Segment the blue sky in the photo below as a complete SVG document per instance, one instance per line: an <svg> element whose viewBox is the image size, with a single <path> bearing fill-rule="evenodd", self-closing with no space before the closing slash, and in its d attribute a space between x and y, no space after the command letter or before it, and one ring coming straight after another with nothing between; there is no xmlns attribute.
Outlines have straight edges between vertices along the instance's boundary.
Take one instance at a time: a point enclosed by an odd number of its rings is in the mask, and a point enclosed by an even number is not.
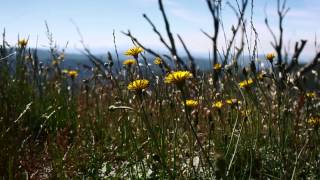
<svg viewBox="0 0 320 180"><path fill-rule="evenodd" d="M38 47L44 47L48 46L48 42L44 22L47 21L50 28L57 43L62 47L69 41L68 50L71 51L81 47L79 43L80 38L72 21L78 25L84 37L85 42L90 48L105 52L113 49L113 42L112 31L116 30L117 45L122 50L131 47L131 41L119 32L129 30L148 47L156 48L160 50L164 49L153 32L149 25L142 17L142 13L146 13L151 18L163 33L164 28L160 13L158 10L157 0L54 0L31 0L27 1L15 0L1 0L2 4L0 20L0 29L6 29L8 42L12 44L16 43L17 37L29 37L31 46L35 46L38 36ZM212 22L204 0L164 0L165 7L174 33L178 33L183 37L193 53L200 55L207 55L211 47L210 40L201 33L200 29L211 32ZM290 44L291 51L293 50L294 42L302 38L309 40L305 55L310 55L315 53L314 43L315 35L320 33L320 27L319 23L320 15L320 0L287 0L288 5L291 9L285 21L285 44ZM272 50L269 42L272 39L264 25L265 9L269 17L271 25L277 22L275 9L276 0L255 0L255 4L253 21L259 33L259 49L260 53L266 53ZM235 21L233 14L227 6L224 6L222 17L224 21L224 27L227 32L226 36L229 36L230 28ZM221 37L219 45L224 46L224 41ZM228 0L233 4L236 0Z"/></svg>

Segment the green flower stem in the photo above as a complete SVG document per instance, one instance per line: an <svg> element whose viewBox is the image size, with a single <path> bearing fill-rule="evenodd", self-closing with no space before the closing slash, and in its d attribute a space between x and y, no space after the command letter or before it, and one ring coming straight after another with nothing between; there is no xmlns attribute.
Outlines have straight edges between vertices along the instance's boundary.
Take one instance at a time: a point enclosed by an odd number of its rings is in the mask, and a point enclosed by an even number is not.
<svg viewBox="0 0 320 180"><path fill-rule="evenodd" d="M209 157L208 156L199 138L195 129L192 124L191 120L189 116L189 112L187 107L186 104L187 103L184 103L184 107L186 115L186 118L189 125L194 136L195 137L198 144L207 162L212 170L214 169ZM183 86L178 86L178 87L180 90L182 94L183 103L184 102L186 102L186 96L184 91Z"/></svg>
<svg viewBox="0 0 320 180"><path fill-rule="evenodd" d="M165 163L165 159L162 155L159 143L158 143L156 135L154 131L153 130L152 126L151 126L149 121L148 120L148 116L144 107L144 100L141 91L138 95L141 105L141 109L142 111L141 116L143 120L144 125L145 124L148 131L151 137L157 152L159 155L161 159L160 162L163 167L167 172L170 177L172 177L172 173L170 169L169 169Z"/></svg>

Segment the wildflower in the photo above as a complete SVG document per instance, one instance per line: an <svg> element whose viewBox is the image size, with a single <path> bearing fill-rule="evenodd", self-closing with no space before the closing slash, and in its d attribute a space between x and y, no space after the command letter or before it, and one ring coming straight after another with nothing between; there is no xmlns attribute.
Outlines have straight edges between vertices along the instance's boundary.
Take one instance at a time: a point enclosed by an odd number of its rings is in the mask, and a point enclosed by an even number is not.
<svg viewBox="0 0 320 180"><path fill-rule="evenodd" d="M25 58L27 60L32 60L32 56L30 55L26 55Z"/></svg>
<svg viewBox="0 0 320 180"><path fill-rule="evenodd" d="M244 110L240 111L241 115L241 116L246 117L250 116L248 115L251 114L251 110L249 109Z"/></svg>
<svg viewBox="0 0 320 180"><path fill-rule="evenodd" d="M185 80L192 77L192 74L188 71L174 71L176 72L172 72L168 74L165 78L165 83L172 83L177 85L180 86L184 84Z"/></svg>
<svg viewBox="0 0 320 180"><path fill-rule="evenodd" d="M263 81L264 77L265 79L266 73L265 72L261 72L258 76L258 80Z"/></svg>
<svg viewBox="0 0 320 180"><path fill-rule="evenodd" d="M145 79L139 79L137 80L132 81L134 82L129 83L128 87L127 87L129 90L142 91L142 90L147 88L149 85L149 81Z"/></svg>
<svg viewBox="0 0 320 180"><path fill-rule="evenodd" d="M217 71L221 70L222 66L221 64L217 63L218 64L214 64L213 69Z"/></svg>
<svg viewBox="0 0 320 180"><path fill-rule="evenodd" d="M78 76L78 72L74 70L69 70L67 73L69 76L70 77L73 79Z"/></svg>
<svg viewBox="0 0 320 180"><path fill-rule="evenodd" d="M63 60L65 57L64 53L61 53L58 57L57 59L59 60Z"/></svg>
<svg viewBox="0 0 320 180"><path fill-rule="evenodd" d="M58 65L59 63L59 61L57 60L53 60L52 63L52 65Z"/></svg>
<svg viewBox="0 0 320 180"><path fill-rule="evenodd" d="M239 83L240 88L248 88L252 83L253 85L253 81L250 77L250 79L245 80Z"/></svg>
<svg viewBox="0 0 320 180"><path fill-rule="evenodd" d="M188 99L188 101L187 99L185 105L188 107L194 107L198 106L198 101L192 99Z"/></svg>
<svg viewBox="0 0 320 180"><path fill-rule="evenodd" d="M221 109L223 105L222 101L217 101L213 103L213 107L219 109Z"/></svg>
<svg viewBox="0 0 320 180"><path fill-rule="evenodd" d="M130 56L134 56L132 57L137 58L139 54L139 53L143 52L143 49L140 47L136 47L138 46L131 48L124 53L124 55Z"/></svg>
<svg viewBox="0 0 320 180"><path fill-rule="evenodd" d="M272 64L274 57L275 59L275 54L273 53L269 53L266 55L266 59L270 61Z"/></svg>
<svg viewBox="0 0 320 180"><path fill-rule="evenodd" d="M128 59L124 61L123 64L124 65L130 66L134 64L136 64L136 60L134 59Z"/></svg>
<svg viewBox="0 0 320 180"><path fill-rule="evenodd" d="M154 64L158 65L162 64L162 61L160 57L156 57L154 61Z"/></svg>
<svg viewBox="0 0 320 180"><path fill-rule="evenodd" d="M18 40L18 46L22 48L26 47L26 46L28 42L28 40L24 39L20 39L22 40Z"/></svg>
<svg viewBox="0 0 320 180"><path fill-rule="evenodd" d="M307 121L309 125L316 126L318 126L316 127L320 126L320 117L312 117Z"/></svg>
<svg viewBox="0 0 320 180"><path fill-rule="evenodd" d="M227 99L226 102L226 104L228 104L232 106L233 105L238 105L239 103L240 102L236 99Z"/></svg>
<svg viewBox="0 0 320 180"><path fill-rule="evenodd" d="M63 69L62 72L64 74L68 74L68 70L67 69Z"/></svg>
<svg viewBox="0 0 320 180"><path fill-rule="evenodd" d="M314 92L310 92L306 93L306 95L308 98L312 98L316 97L316 93Z"/></svg>

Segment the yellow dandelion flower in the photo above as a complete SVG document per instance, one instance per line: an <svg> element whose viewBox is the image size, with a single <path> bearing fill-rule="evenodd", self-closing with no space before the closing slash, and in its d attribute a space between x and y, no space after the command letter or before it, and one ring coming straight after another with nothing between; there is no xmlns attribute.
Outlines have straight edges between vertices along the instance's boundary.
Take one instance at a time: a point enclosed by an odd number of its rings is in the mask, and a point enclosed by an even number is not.
<svg viewBox="0 0 320 180"><path fill-rule="evenodd" d="M258 80L262 81L264 78L266 74L267 73L261 72L258 76Z"/></svg>
<svg viewBox="0 0 320 180"><path fill-rule="evenodd" d="M140 91L144 89L148 88L149 84L149 81L145 79L139 79L137 80L132 81L134 82L129 83L128 87L126 87L130 90Z"/></svg>
<svg viewBox="0 0 320 180"><path fill-rule="evenodd" d="M240 88L245 88L249 87L251 87L249 86L253 84L253 80L251 78L246 80L245 80L239 83Z"/></svg>
<svg viewBox="0 0 320 180"><path fill-rule="evenodd" d="M20 39L19 41L18 39L18 46L22 48L26 47L28 43L28 40L24 39Z"/></svg>
<svg viewBox="0 0 320 180"><path fill-rule="evenodd" d="M68 70L67 69L63 69L62 72L64 74L68 74Z"/></svg>
<svg viewBox="0 0 320 180"><path fill-rule="evenodd" d="M73 79L78 76L78 72L74 70L69 70L68 73L69 77L71 77Z"/></svg>
<svg viewBox="0 0 320 180"><path fill-rule="evenodd" d="M310 92L306 93L306 95L308 98L312 98L316 97L316 93L314 92Z"/></svg>
<svg viewBox="0 0 320 180"><path fill-rule="evenodd" d="M184 104L188 107L195 107L199 105L197 104L199 104L197 100L189 99L185 101L187 102Z"/></svg>
<svg viewBox="0 0 320 180"><path fill-rule="evenodd" d="M312 117L307 121L309 125L314 126L318 126L316 127L320 126L320 118L318 117Z"/></svg>
<svg viewBox="0 0 320 180"><path fill-rule="evenodd" d="M221 70L222 66L221 64L217 63L218 64L214 64L213 69L219 71L217 70Z"/></svg>
<svg viewBox="0 0 320 180"><path fill-rule="evenodd" d="M53 60L52 63L52 65L58 65L59 63L59 61L57 60Z"/></svg>
<svg viewBox="0 0 320 180"><path fill-rule="evenodd" d="M154 64L158 65L162 64L162 59L160 57L156 57L154 61Z"/></svg>
<svg viewBox="0 0 320 180"><path fill-rule="evenodd" d="M174 71L176 72L172 72L168 74L165 78L165 83L172 83L178 85L184 85L182 84L186 81L185 80L192 77L192 73L191 73L188 71Z"/></svg>
<svg viewBox="0 0 320 180"><path fill-rule="evenodd" d="M266 59L270 61L271 63L275 57L275 54L273 53L269 53L266 55Z"/></svg>
<svg viewBox="0 0 320 180"><path fill-rule="evenodd" d="M231 105L238 105L239 103L240 102L236 99L227 99L226 102L226 104Z"/></svg>
<svg viewBox="0 0 320 180"><path fill-rule="evenodd" d="M143 52L143 49L140 47L136 47L138 46L131 48L124 53L124 55L131 56L135 57L136 59L138 57L139 53Z"/></svg>
<svg viewBox="0 0 320 180"><path fill-rule="evenodd" d="M251 110L249 109L245 109L247 110L243 110L239 113L241 113L241 116L246 117L247 117L251 114Z"/></svg>
<svg viewBox="0 0 320 180"><path fill-rule="evenodd" d="M221 101L217 101L213 103L213 107L219 109L221 109L223 105L223 102Z"/></svg>
<svg viewBox="0 0 320 180"><path fill-rule="evenodd" d="M123 64L124 65L130 66L136 64L136 60L134 59L128 59L124 61Z"/></svg>

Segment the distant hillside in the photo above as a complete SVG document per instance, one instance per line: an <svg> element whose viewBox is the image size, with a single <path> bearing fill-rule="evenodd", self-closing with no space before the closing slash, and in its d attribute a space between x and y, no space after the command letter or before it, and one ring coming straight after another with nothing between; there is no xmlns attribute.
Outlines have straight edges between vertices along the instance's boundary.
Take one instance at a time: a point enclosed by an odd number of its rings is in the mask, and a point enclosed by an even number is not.
<svg viewBox="0 0 320 180"><path fill-rule="evenodd" d="M61 64L63 69L64 68L68 68L72 69L83 66L81 65L93 66L89 59L86 55L80 53L80 52L78 53L65 53L65 57L63 63ZM195 58L196 64L200 70L210 70L211 68L210 62L209 62L208 58L198 57L200 58ZM38 56L40 60L41 61L45 63L49 63L50 57L50 50L38 49ZM239 59L239 65L242 66L248 66L249 60L248 56L244 56ZM105 54L95 54L96 57L100 59L104 62L107 62L107 55ZM262 55L257 58L262 62L264 62L265 67L266 67L270 66L268 62L264 60L264 55L263 57ZM121 62L129 58L123 54L119 54L120 64L122 66ZM152 66L154 58L153 56L147 56L148 63ZM114 62L114 66L117 66L117 62L116 55L114 54L112 55ZM184 57L184 60L187 64L188 58ZM303 59L299 62L306 62L308 61ZM167 63L172 65L172 63L167 61Z"/></svg>

